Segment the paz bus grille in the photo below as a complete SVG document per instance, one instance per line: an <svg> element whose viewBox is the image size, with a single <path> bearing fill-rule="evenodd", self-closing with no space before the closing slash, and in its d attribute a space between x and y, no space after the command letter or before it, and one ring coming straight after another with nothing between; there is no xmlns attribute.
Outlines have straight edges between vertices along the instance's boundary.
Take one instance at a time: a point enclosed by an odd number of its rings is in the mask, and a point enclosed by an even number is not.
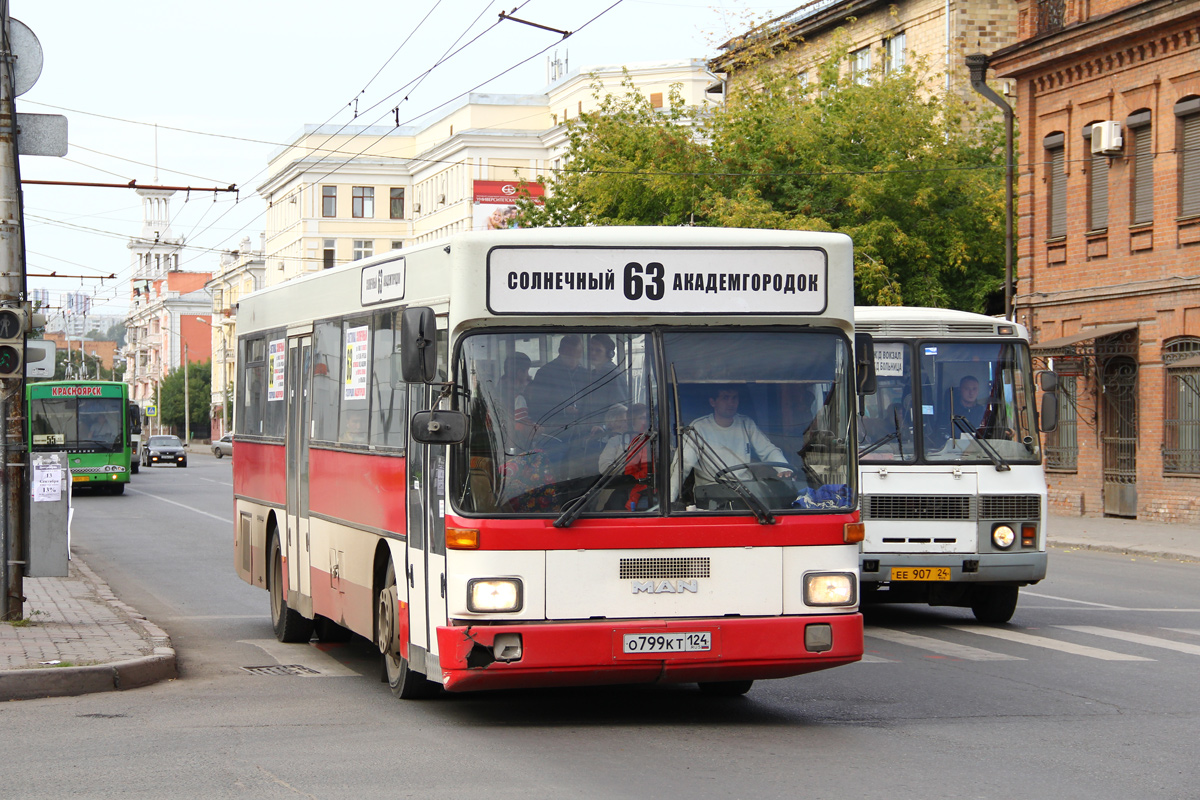
<svg viewBox="0 0 1200 800"><path fill-rule="evenodd" d="M980 519L1012 519L1035 520L1040 518L1040 497L1036 495L985 495L980 497Z"/></svg>
<svg viewBox="0 0 1200 800"><path fill-rule="evenodd" d="M863 519L878 520L969 520L973 518L971 496L899 495L868 495L863 498Z"/></svg>

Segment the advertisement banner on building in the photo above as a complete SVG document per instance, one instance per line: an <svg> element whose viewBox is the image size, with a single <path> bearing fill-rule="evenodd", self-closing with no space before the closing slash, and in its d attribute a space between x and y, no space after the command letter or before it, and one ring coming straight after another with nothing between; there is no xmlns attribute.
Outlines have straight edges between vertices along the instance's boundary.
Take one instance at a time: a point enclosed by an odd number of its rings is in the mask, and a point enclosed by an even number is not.
<svg viewBox="0 0 1200 800"><path fill-rule="evenodd" d="M539 183L527 183L523 189L518 181L500 181L474 180L473 185L474 204L473 219L473 230L479 231L518 228L516 200L524 190L536 203L541 204L545 188Z"/></svg>

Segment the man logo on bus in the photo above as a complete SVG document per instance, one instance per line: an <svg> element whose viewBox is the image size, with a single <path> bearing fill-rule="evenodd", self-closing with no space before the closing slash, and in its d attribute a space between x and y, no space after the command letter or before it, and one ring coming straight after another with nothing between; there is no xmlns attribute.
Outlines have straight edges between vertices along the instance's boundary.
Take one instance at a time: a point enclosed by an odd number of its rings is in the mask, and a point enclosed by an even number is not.
<svg viewBox="0 0 1200 800"><path fill-rule="evenodd" d="M673 582L662 580L656 583L652 581L632 581L632 594L649 593L698 593L698 580L681 580Z"/></svg>

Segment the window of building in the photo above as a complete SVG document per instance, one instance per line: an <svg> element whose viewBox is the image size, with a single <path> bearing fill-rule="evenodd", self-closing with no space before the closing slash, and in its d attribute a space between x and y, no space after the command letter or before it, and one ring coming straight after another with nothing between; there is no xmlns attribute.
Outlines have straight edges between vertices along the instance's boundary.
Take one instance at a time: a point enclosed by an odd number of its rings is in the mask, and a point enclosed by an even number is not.
<svg viewBox="0 0 1200 800"><path fill-rule="evenodd" d="M392 240L390 244L390 250L398 250L403 249L404 243L402 240Z"/></svg>
<svg viewBox="0 0 1200 800"><path fill-rule="evenodd" d="M365 218L369 219L374 217L374 187L352 187L352 217L357 218Z"/></svg>
<svg viewBox="0 0 1200 800"><path fill-rule="evenodd" d="M1130 222L1135 225L1153 222L1153 158L1151 114L1147 109L1131 114L1124 125L1133 141L1129 150L1132 154L1131 163L1132 175L1131 179Z"/></svg>
<svg viewBox="0 0 1200 800"><path fill-rule="evenodd" d="M374 254L373 247L373 240L353 240L353 259L357 260L370 257Z"/></svg>
<svg viewBox="0 0 1200 800"><path fill-rule="evenodd" d="M802 93L807 92L809 85L809 77L807 71L801 71L796 75L797 82Z"/></svg>
<svg viewBox="0 0 1200 800"><path fill-rule="evenodd" d="M336 212L337 186L322 186L322 216L328 218L336 217L337 211Z"/></svg>
<svg viewBox="0 0 1200 800"><path fill-rule="evenodd" d="M1059 375L1058 410L1059 418L1056 430L1046 434L1045 440L1046 468L1064 471L1076 471L1078 460L1077 411L1077 392L1076 375Z"/></svg>
<svg viewBox="0 0 1200 800"><path fill-rule="evenodd" d="M1047 229L1047 239L1053 239L1065 236L1067 231L1065 157L1064 136L1060 131L1044 137L1043 144L1046 154L1045 160L1048 172L1045 183L1047 190L1047 208L1048 212Z"/></svg>
<svg viewBox="0 0 1200 800"><path fill-rule="evenodd" d="M1084 147L1083 152L1090 154L1090 159L1087 177L1088 183L1088 209L1089 231L1100 231L1108 228L1108 213L1109 157L1099 153L1091 153L1092 122L1083 128Z"/></svg>
<svg viewBox="0 0 1200 800"><path fill-rule="evenodd" d="M1177 148L1180 154L1178 162L1179 178L1179 216L1190 216L1200 214L1200 97L1190 96L1178 102L1174 110L1178 120L1178 139Z"/></svg>
<svg viewBox="0 0 1200 800"><path fill-rule="evenodd" d="M905 64L905 50L906 40L905 33L902 31L885 40L885 69L888 74L904 69Z"/></svg>
<svg viewBox="0 0 1200 800"><path fill-rule="evenodd" d="M401 187L392 187L390 190L390 219L404 219L404 211L405 189Z"/></svg>
<svg viewBox="0 0 1200 800"><path fill-rule="evenodd" d="M322 265L323 269L331 269L335 264L336 244L336 240L332 239L323 239L323 258Z"/></svg>
<svg viewBox="0 0 1200 800"><path fill-rule="evenodd" d="M1167 370L1163 456L1164 472L1170 474L1200 474L1200 338L1182 337L1171 341L1164 347L1163 360Z"/></svg>
<svg viewBox="0 0 1200 800"><path fill-rule="evenodd" d="M853 81L860 85L866 85L869 79L870 63L870 47L865 47L854 51L850 55L850 76Z"/></svg>

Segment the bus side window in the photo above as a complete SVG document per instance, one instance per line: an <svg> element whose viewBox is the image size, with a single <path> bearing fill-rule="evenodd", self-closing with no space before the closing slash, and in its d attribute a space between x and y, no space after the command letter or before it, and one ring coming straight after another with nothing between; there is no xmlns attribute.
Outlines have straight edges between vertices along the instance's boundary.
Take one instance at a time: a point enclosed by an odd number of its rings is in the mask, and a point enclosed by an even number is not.
<svg viewBox="0 0 1200 800"><path fill-rule="evenodd" d="M385 312L375 316L373 334L370 402L371 406L370 443L377 446L404 447L406 443L407 423L407 386L401 379L399 353L400 342L399 327L400 314L392 312Z"/></svg>
<svg viewBox="0 0 1200 800"><path fill-rule="evenodd" d="M341 325L336 322L325 321L314 325L312 400L312 439L323 441L332 441L336 439L338 416L338 393L341 386L341 364L342 356Z"/></svg>

